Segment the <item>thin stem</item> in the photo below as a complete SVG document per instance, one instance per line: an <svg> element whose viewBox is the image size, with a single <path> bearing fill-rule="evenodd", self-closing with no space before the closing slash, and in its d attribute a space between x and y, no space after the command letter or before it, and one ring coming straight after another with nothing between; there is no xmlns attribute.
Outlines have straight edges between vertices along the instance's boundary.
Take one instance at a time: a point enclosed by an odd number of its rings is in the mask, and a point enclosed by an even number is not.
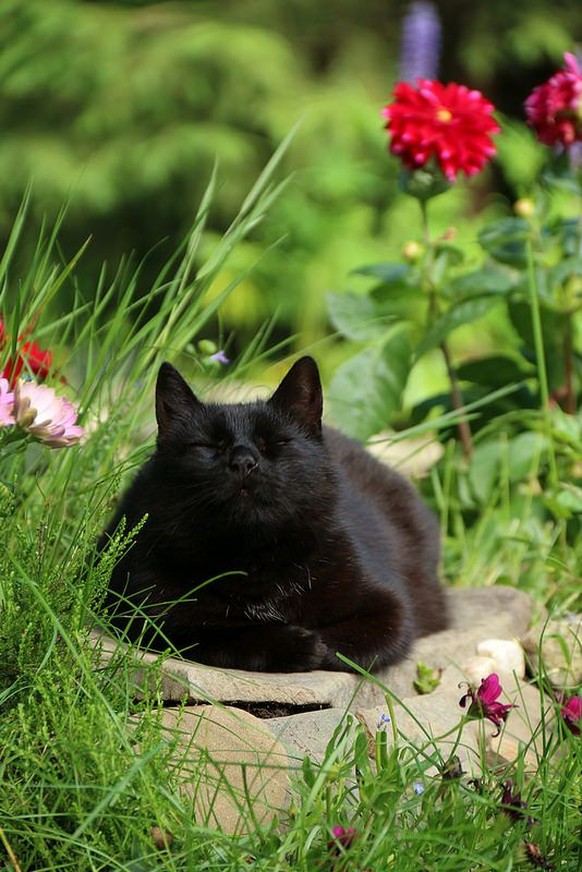
<svg viewBox="0 0 582 872"><path fill-rule="evenodd" d="M528 284L530 299L532 323L541 402L543 417L548 445L550 470L550 483L556 488L559 482L554 447L552 437L552 427L551 412L549 402L549 391L544 342L536 278L532 239L528 237L526 244Z"/></svg>
<svg viewBox="0 0 582 872"><path fill-rule="evenodd" d="M573 415L576 411L576 397L574 387L574 353L573 342L572 315L568 313L564 343L565 388L564 408L566 412Z"/></svg>
<svg viewBox="0 0 582 872"><path fill-rule="evenodd" d="M455 411L460 412L464 406L464 402L460 388L452 364L449 348L444 339L439 346L443 355L451 387L451 398L453 407ZM467 459L471 458L473 451L473 446L472 433L467 419L464 417L459 420L457 425L462 448L464 454Z"/></svg>
<svg viewBox="0 0 582 872"><path fill-rule="evenodd" d="M429 325L433 324L439 315L438 294L432 278L432 267L434 260L434 248L430 236L427 201L421 200L420 204L421 210L423 239L427 252L427 257L424 269L424 276L429 297L429 308L428 317ZM443 356L450 384L452 406L456 412L460 412L464 406L463 398L454 369L448 344L444 338L438 345ZM473 452L473 444L472 435L468 420L462 416L459 421L457 427L464 456L469 460Z"/></svg>
<svg viewBox="0 0 582 872"><path fill-rule="evenodd" d="M8 855L9 860L13 867L16 872L22 872L21 867L7 838L3 828L0 825L0 840L4 846Z"/></svg>

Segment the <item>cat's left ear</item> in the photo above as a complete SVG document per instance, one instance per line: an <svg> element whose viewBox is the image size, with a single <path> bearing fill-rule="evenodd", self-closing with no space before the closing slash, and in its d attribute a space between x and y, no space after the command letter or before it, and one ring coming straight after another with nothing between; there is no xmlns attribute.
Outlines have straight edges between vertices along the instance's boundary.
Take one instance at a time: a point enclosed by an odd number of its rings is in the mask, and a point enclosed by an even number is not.
<svg viewBox="0 0 582 872"><path fill-rule="evenodd" d="M158 427L158 439L162 440L180 431L191 420L192 412L202 405L179 372L169 362L163 362L160 368L156 384L155 410Z"/></svg>
<svg viewBox="0 0 582 872"><path fill-rule="evenodd" d="M317 365L312 357L304 356L295 363L284 378L268 402L288 412L306 428L311 433L318 436L321 432L321 424L323 405L323 393Z"/></svg>

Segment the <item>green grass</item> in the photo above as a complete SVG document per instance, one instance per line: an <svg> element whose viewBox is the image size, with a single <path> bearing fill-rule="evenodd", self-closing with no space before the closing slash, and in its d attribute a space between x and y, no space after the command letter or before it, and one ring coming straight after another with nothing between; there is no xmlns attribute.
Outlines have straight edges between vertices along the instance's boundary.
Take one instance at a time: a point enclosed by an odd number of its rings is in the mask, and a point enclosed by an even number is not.
<svg viewBox="0 0 582 872"><path fill-rule="evenodd" d="M526 769L524 748L515 764L501 771L484 759L477 761L479 779L442 777L446 762L432 740L415 746L400 735L392 747L381 730L372 739L346 714L320 765L307 760L291 777L289 806L279 809L271 823L258 825L246 797L231 795L240 806L241 824L236 833L224 832L181 788L185 778L208 789L227 784L219 763L203 755L194 760L161 722L160 661L146 668L136 688L131 651L116 654L108 665L101 664L87 635L106 585L112 562L129 541L121 535L101 560L95 558L94 545L126 475L138 466L150 449L153 386L160 361L170 358L205 384L210 378L193 350L201 337L216 336L219 302L233 293L242 277L229 281L209 305L206 296L238 243L262 221L279 190L271 181L279 156L275 156L209 260L203 261L200 247L213 186L212 182L184 247L160 274L144 305L139 270L127 266L110 278L104 269L89 292L75 285L75 261L62 264L58 251L58 227L40 239L26 275L13 275L15 254L26 230L26 207L16 218L13 235L0 267L0 310L12 337L30 330L42 345L54 347L68 383L53 379L55 389L77 400L88 436L80 447L51 451L38 444L0 446L0 870L181 870L415 870L504 870L532 868L524 845L535 842L551 869L578 870L581 742L558 721L533 772ZM479 517L471 525L453 498L454 457L434 478L433 491L446 532L446 574L460 584L518 583L558 609L573 608L578 585L575 548L524 494L518 499L502 481ZM499 806L503 783L510 777L518 788L534 822L513 819ZM265 332L243 357L238 372L263 353ZM71 311L59 310L59 291L74 286L76 303ZM338 826L355 830L350 839L334 839L332 829Z"/></svg>

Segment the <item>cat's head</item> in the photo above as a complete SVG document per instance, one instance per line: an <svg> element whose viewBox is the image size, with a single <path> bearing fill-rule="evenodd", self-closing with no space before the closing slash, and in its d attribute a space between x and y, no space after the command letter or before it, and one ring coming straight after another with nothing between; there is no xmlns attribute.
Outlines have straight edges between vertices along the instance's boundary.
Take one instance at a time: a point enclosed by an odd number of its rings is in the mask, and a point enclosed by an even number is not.
<svg viewBox="0 0 582 872"><path fill-rule="evenodd" d="M295 363L268 400L233 404L204 403L199 400L176 369L167 362L161 365L156 387L156 411L158 434L155 461L165 484L171 488L183 512L208 517L220 517L228 526L277 528L321 509L322 502L329 501L333 478L322 441L322 392L317 365L311 357L303 357Z"/></svg>

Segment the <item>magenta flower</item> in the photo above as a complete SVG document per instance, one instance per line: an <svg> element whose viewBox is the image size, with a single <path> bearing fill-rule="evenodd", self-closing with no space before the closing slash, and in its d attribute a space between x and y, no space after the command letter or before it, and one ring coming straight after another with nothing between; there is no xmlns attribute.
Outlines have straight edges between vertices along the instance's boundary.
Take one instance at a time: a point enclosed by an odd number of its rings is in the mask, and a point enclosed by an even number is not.
<svg viewBox="0 0 582 872"><path fill-rule="evenodd" d="M13 414L14 396L13 392L10 391L10 387L8 379L4 378L0 378L0 427L13 426L15 422Z"/></svg>
<svg viewBox="0 0 582 872"><path fill-rule="evenodd" d="M535 88L525 102L525 109L528 122L534 129L540 142L550 146L560 145L568 149L576 142L582 142L582 71L575 56L567 52L564 57L564 67L553 75L547 82Z"/></svg>
<svg viewBox="0 0 582 872"><path fill-rule="evenodd" d="M572 696L561 709L561 715L567 727L574 735L579 736L581 732L582 710L582 697L578 696Z"/></svg>
<svg viewBox="0 0 582 872"><path fill-rule="evenodd" d="M501 803L503 807L503 811L514 821L525 820L530 827L533 823L533 819L524 813L527 809L527 804L521 799L521 794L518 790L514 790L514 786L511 780L507 780L503 786L503 793L501 799Z"/></svg>
<svg viewBox="0 0 582 872"><path fill-rule="evenodd" d="M51 447L68 447L77 443L83 434L83 429L76 424L77 413L74 405L66 399L57 395L52 388L19 379L15 386L13 412L15 423L39 441Z"/></svg>
<svg viewBox="0 0 582 872"><path fill-rule="evenodd" d="M345 850L351 846L358 832L352 827L345 828L339 825L332 828L333 841L330 841L328 847L330 850L334 848L337 854L342 847Z"/></svg>
<svg viewBox="0 0 582 872"><path fill-rule="evenodd" d="M467 712L469 717L480 718L488 718L497 728L497 732L493 735L499 735L500 727L506 720L511 709L517 707L512 704L504 704L497 701L502 691L498 675L494 673L481 681L481 685L476 689L470 685L468 691L459 701L459 705L464 708L469 698L471 702Z"/></svg>

